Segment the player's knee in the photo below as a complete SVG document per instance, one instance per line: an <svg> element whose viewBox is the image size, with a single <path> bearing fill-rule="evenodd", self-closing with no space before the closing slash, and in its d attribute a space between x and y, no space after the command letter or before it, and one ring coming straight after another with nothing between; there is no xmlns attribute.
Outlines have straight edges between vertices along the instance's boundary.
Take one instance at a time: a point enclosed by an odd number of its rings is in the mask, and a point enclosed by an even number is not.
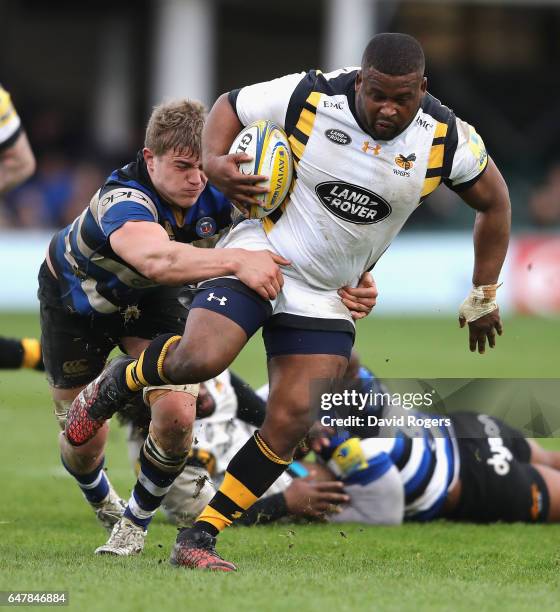
<svg viewBox="0 0 560 612"><path fill-rule="evenodd" d="M152 413L151 432L165 453L175 456L183 454L190 448L192 436L192 429L194 422L196 410L196 394L198 390L198 385L170 385L171 388L150 388L150 392L146 396L148 402L151 407Z"/></svg>

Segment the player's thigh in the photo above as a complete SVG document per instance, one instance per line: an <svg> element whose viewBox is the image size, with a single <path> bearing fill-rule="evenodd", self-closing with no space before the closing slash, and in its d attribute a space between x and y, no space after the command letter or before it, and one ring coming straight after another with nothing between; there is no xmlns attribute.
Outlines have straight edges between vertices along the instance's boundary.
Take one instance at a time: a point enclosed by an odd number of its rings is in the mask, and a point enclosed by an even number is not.
<svg viewBox="0 0 560 612"><path fill-rule="evenodd" d="M179 335L183 334L188 311L181 301L181 287L166 287L162 286L154 289L141 298L138 304L129 305L120 309L123 323L123 336L142 339L151 340L162 334L171 333Z"/></svg>
<svg viewBox="0 0 560 612"><path fill-rule="evenodd" d="M459 439L461 466L460 474L462 489L460 501L454 516L462 520L478 522L542 522L547 520L549 503L548 486L534 465L520 461L498 449L494 443L496 439L480 438Z"/></svg>
<svg viewBox="0 0 560 612"><path fill-rule="evenodd" d="M170 353L169 364L166 360L166 367L181 369L181 363L193 380L206 380L219 374L228 367L249 339L272 314L272 308L269 302L263 299L237 279L225 277L202 283L198 289L190 307L184 334L178 346Z"/></svg>
<svg viewBox="0 0 560 612"><path fill-rule="evenodd" d="M52 278L44 278L45 274L39 276L40 284L39 296L40 302L41 342L46 374L51 387L61 390L69 390L70 397L77 388L85 386L101 372L108 356L117 341L116 321L113 316L109 316L100 321L94 316L83 316L69 311L62 303L57 282Z"/></svg>

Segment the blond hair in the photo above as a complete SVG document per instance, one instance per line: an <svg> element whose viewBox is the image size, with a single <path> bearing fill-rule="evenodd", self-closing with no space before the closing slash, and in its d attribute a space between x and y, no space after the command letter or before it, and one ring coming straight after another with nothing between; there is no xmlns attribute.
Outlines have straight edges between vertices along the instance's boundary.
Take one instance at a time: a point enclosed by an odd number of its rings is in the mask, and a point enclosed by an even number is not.
<svg viewBox="0 0 560 612"><path fill-rule="evenodd" d="M187 153L198 157L201 153L201 135L206 113L205 106L201 102L185 99L169 101L154 107L147 125L144 146L151 150L155 155L163 155L170 150Z"/></svg>

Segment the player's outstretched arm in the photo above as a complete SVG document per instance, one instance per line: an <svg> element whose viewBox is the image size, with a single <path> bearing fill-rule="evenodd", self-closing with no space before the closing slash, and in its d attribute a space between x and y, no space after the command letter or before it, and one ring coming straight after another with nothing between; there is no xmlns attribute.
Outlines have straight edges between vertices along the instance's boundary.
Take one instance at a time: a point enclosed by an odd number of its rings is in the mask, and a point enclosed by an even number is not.
<svg viewBox="0 0 560 612"><path fill-rule="evenodd" d="M473 291L461 306L459 321L462 328L467 322L469 326L469 347L473 352L478 348L479 353L485 353L486 339L492 349L495 345L495 334L502 335L502 325L495 297L499 275L506 255L509 240L511 217L511 209L508 188L501 174L492 159L489 159L486 171L474 185L459 194L463 200L477 211L474 229L474 246L475 258L473 276Z"/></svg>
<svg viewBox="0 0 560 612"><path fill-rule="evenodd" d="M255 196L261 193L266 193L267 189L258 185L258 181L265 181L267 177L255 175L243 175L238 168L238 163L253 159L245 154L227 154L235 138L243 127L229 101L227 94L222 94L218 99L211 110L205 124L202 135L203 168L211 183L230 199L245 207L260 204Z"/></svg>
<svg viewBox="0 0 560 612"><path fill-rule="evenodd" d="M36 161L26 134L23 131L17 138L13 145L0 152L0 195L6 192L27 180L35 171L36 165Z"/></svg>
<svg viewBox="0 0 560 612"><path fill-rule="evenodd" d="M265 299L274 299L280 291L283 284L283 279L279 265L289 265L289 261L269 251L249 251L242 249L201 249L187 244L171 241L163 228L157 223L142 221L129 221L110 235L110 244L116 254L147 278L158 284L175 286L221 276L234 275Z"/></svg>

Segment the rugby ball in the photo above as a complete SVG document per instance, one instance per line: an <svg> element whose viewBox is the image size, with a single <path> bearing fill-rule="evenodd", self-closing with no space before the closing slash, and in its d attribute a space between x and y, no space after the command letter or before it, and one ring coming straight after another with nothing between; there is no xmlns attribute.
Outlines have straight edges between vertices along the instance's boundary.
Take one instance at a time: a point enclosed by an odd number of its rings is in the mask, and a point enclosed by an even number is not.
<svg viewBox="0 0 560 612"><path fill-rule="evenodd" d="M246 175L261 175L269 177L267 181L258 184L268 188L268 193L259 194L256 198L262 202L262 206L251 206L249 218L261 218L268 215L281 205L288 193L291 184L293 172L293 162L290 146L285 132L273 122L266 120L259 120L245 127L238 135L232 144L229 153L245 153L252 157L252 161L240 163L239 168L240 172Z"/></svg>

